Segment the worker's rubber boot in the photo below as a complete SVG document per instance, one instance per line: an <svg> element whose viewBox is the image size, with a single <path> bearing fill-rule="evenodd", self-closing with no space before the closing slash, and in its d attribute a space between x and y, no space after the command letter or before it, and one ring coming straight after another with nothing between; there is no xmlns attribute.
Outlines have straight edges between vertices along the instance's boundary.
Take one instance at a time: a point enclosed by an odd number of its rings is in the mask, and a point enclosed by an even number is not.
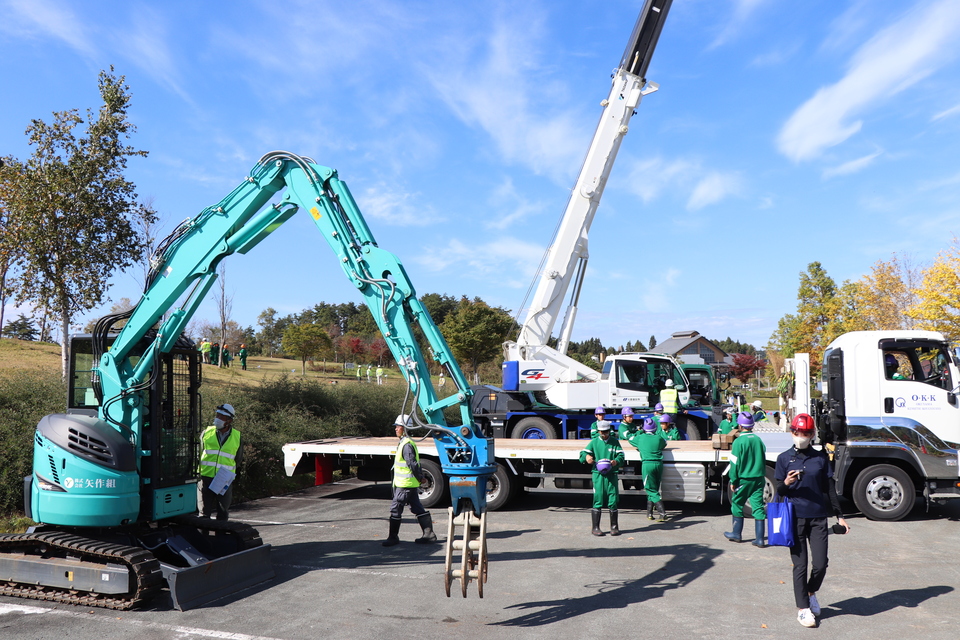
<svg viewBox="0 0 960 640"><path fill-rule="evenodd" d="M648 501L647 506L647 517L650 521L655 519L653 513L654 506L652 502Z"/></svg>
<svg viewBox="0 0 960 640"><path fill-rule="evenodd" d="M400 541L398 535L401 523L401 519L390 518L389 523L389 533L388 538L381 543L383 547L389 547L397 545Z"/></svg>
<svg viewBox="0 0 960 640"><path fill-rule="evenodd" d="M659 522L665 522L667 519L665 508L662 501L657 503L656 503L655 507L659 517Z"/></svg>
<svg viewBox="0 0 960 640"><path fill-rule="evenodd" d="M760 548L764 548L767 546L765 542L765 520L755 520L755 539L752 544Z"/></svg>
<svg viewBox="0 0 960 640"><path fill-rule="evenodd" d="M595 536L605 536L604 532L600 528L601 510L597 509L591 509L592 523L592 534Z"/></svg>
<svg viewBox="0 0 960 640"><path fill-rule="evenodd" d="M618 525L618 510L610 510L610 518L611 536L617 536L621 535Z"/></svg>
<svg viewBox="0 0 960 640"><path fill-rule="evenodd" d="M728 539L735 542L742 542L742 532L744 521L744 517L737 517L733 516L733 532L724 532L724 536Z"/></svg>
<svg viewBox="0 0 960 640"><path fill-rule="evenodd" d="M414 543L422 544L437 543L437 537L433 529L432 517L429 512L426 512L417 516L417 519L422 529L422 537L416 539Z"/></svg>

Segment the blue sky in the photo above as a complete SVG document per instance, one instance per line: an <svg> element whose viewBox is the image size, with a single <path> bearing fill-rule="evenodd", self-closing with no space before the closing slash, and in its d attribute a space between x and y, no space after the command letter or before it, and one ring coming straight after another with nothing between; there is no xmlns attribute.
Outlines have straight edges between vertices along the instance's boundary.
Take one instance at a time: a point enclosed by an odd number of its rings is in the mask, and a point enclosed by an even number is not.
<svg viewBox="0 0 960 640"><path fill-rule="evenodd" d="M516 312L562 212L609 88L610 71L618 63L642 2L638 0L507 2L390 1L186 2L0 0L0 64L6 94L0 117L0 155L29 156L24 130L32 118L49 119L52 111L97 106L96 73L112 64L133 89L134 144L151 155L131 162L129 176L163 216L165 231L231 192L265 151L285 148L337 169L353 192L381 246L399 255L418 291L474 296ZM857 279L895 251L927 264L960 232L960 1L675 0L647 76L662 88L645 98L631 124L590 234L591 259L573 340L598 337L608 346L689 329L764 346L781 315L795 310L798 274L817 259L837 281ZM361 301L306 215L300 213L250 254L226 260L234 319L246 327L268 306L288 314L320 302ZM110 297L139 297L136 278L117 275ZM214 320L210 302L196 316Z"/></svg>

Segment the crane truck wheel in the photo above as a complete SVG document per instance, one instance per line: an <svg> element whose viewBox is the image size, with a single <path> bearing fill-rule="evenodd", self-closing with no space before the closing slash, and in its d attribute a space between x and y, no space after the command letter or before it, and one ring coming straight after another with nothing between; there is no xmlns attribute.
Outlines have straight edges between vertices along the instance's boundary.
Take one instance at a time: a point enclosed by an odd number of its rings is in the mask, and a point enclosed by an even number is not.
<svg viewBox="0 0 960 640"><path fill-rule="evenodd" d="M517 479L512 476L507 468L498 462L496 472L488 478L487 483L486 499L488 510L495 511L504 507L510 500L514 493L514 485Z"/></svg>
<svg viewBox="0 0 960 640"><path fill-rule="evenodd" d="M678 424L678 429L687 433L687 440L696 441L704 439L704 436L697 421L686 415L678 414L675 419Z"/></svg>
<svg viewBox="0 0 960 640"><path fill-rule="evenodd" d="M518 421L512 430L511 434L511 438L520 439L557 439L557 434L556 427L545 419L538 417L527 417Z"/></svg>
<svg viewBox="0 0 960 640"><path fill-rule="evenodd" d="M853 487L853 499L857 507L869 520L894 521L901 520L909 514L915 504L916 496L915 486L909 475L902 469L894 465L882 464L866 468L858 475Z"/></svg>
<svg viewBox="0 0 960 640"><path fill-rule="evenodd" d="M446 497L448 488L446 478L442 472L441 466L437 462L427 459L421 459L420 463L424 478L420 485L418 492L421 503L425 508L430 508L435 506L442 502Z"/></svg>

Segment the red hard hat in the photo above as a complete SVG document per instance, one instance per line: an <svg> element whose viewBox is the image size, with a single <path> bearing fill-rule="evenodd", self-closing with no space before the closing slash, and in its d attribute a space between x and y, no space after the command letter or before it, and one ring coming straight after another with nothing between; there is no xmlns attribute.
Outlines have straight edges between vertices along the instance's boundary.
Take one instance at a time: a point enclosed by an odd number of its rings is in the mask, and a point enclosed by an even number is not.
<svg viewBox="0 0 960 640"><path fill-rule="evenodd" d="M805 413L801 413L794 418L791 424L791 429L794 430L804 432L811 432L815 431L815 425L813 417Z"/></svg>

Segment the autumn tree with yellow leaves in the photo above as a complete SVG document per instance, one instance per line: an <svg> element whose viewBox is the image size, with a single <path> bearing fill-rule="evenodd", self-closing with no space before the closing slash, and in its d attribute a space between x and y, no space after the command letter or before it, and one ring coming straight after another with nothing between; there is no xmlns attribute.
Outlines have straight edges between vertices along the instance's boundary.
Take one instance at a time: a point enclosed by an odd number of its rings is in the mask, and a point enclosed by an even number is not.
<svg viewBox="0 0 960 640"><path fill-rule="evenodd" d="M907 316L915 321L915 328L938 331L944 334L948 341L955 342L960 341L960 241L955 237L950 248L939 253L933 264L922 272L922 282L915 290L917 301L907 312Z"/></svg>

